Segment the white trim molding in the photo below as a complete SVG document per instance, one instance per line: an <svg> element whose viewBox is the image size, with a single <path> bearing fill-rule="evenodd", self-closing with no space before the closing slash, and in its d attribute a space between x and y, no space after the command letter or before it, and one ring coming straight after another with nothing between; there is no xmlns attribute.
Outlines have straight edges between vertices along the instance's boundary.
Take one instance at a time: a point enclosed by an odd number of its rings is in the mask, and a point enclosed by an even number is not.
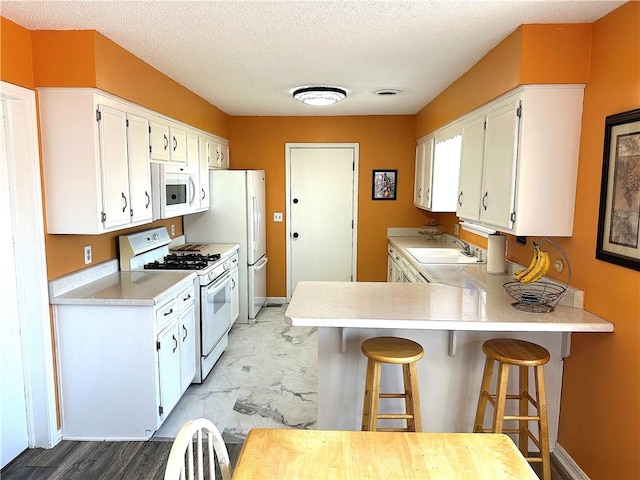
<svg viewBox="0 0 640 480"><path fill-rule="evenodd" d="M40 169L35 91L0 81L0 97L8 130L7 141L7 160L14 243L19 318L21 333L27 414L28 447L50 448L59 442L61 437L57 424L52 335L48 293Z"/></svg>
<svg viewBox="0 0 640 480"><path fill-rule="evenodd" d="M590 480L586 474L578 465L563 447L557 442L552 454L558 462L574 480Z"/></svg>

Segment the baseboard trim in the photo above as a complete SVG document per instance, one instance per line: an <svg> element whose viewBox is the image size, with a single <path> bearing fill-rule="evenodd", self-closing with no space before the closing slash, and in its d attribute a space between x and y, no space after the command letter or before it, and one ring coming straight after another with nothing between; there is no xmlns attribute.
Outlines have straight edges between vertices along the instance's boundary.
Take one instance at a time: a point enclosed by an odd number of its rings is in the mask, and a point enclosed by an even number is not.
<svg viewBox="0 0 640 480"><path fill-rule="evenodd" d="M275 306L286 305L286 297L267 297L265 306Z"/></svg>
<svg viewBox="0 0 640 480"><path fill-rule="evenodd" d="M552 454L558 462L574 480L590 480L586 474L578 465L563 447L557 442Z"/></svg>

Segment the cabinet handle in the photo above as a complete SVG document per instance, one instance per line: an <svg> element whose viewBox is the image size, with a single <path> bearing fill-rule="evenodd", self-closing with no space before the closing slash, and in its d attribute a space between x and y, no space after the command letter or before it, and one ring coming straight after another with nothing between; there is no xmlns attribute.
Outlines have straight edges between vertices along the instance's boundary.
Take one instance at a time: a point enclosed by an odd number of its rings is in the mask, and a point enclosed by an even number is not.
<svg viewBox="0 0 640 480"><path fill-rule="evenodd" d="M188 335L188 332L185 326L183 324L182 327L184 331L184 337L182 339L183 343L185 341Z"/></svg>
<svg viewBox="0 0 640 480"><path fill-rule="evenodd" d="M206 195L205 192L205 191L202 187L201 191L202 189L202 198L200 199L204 200Z"/></svg>
<svg viewBox="0 0 640 480"><path fill-rule="evenodd" d="M164 314L163 314L165 317L172 314L173 312L173 308L172 308L168 311L164 312Z"/></svg>
<svg viewBox="0 0 640 480"><path fill-rule="evenodd" d="M174 147L173 145L173 151L175 152L177 148L177 140L175 136L173 138Z"/></svg>
<svg viewBox="0 0 640 480"><path fill-rule="evenodd" d="M187 301L191 299L191 294L188 294L187 296L183 298L183 301Z"/></svg>
<svg viewBox="0 0 640 480"><path fill-rule="evenodd" d="M172 338L174 342L174 347L172 351L174 354L178 347L178 342L175 336L176 335L172 335Z"/></svg>
<svg viewBox="0 0 640 480"><path fill-rule="evenodd" d="M460 191L458 198L458 205L461 206L462 206L462 203L463 191Z"/></svg>
<svg viewBox="0 0 640 480"><path fill-rule="evenodd" d="M145 206L145 209L148 209L149 206L151 201L150 197L147 191L145 191L145 195L147 199L147 202Z"/></svg>
<svg viewBox="0 0 640 480"><path fill-rule="evenodd" d="M427 189L425 199L428 201L430 197L430 189Z"/></svg>
<svg viewBox="0 0 640 480"><path fill-rule="evenodd" d="M231 291L232 289L233 291L236 287L236 283L234 279L231 279L232 283Z"/></svg>
<svg viewBox="0 0 640 480"><path fill-rule="evenodd" d="M488 191L487 193L486 191L482 198L482 205L485 211L487 210L487 206L486 201L488 195Z"/></svg>
<svg viewBox="0 0 640 480"><path fill-rule="evenodd" d="M169 144L169 140L165 133L164 135L163 133L164 143L164 150L166 151L168 148Z"/></svg>
<svg viewBox="0 0 640 480"><path fill-rule="evenodd" d="M421 199L421 192L422 188L420 187L418 191L418 196L417 194L418 199Z"/></svg>
<svg viewBox="0 0 640 480"><path fill-rule="evenodd" d="M124 201L124 205L122 210L123 214L125 212L128 205L127 199L124 193L122 193L122 198Z"/></svg>

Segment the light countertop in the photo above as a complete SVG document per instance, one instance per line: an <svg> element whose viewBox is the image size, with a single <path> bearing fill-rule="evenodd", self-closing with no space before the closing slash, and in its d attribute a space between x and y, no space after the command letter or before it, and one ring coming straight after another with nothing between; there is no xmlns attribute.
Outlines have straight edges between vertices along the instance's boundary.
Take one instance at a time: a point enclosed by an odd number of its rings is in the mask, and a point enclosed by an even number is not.
<svg viewBox="0 0 640 480"><path fill-rule="evenodd" d="M191 271L134 271L126 272L118 271L107 275L61 294L50 297L50 304L116 305L155 305L163 301L168 291L173 289L179 284L186 289L197 275Z"/></svg>
<svg viewBox="0 0 640 480"><path fill-rule="evenodd" d="M512 307L513 299L502 289L498 291L484 291L476 288L470 289L438 284L367 282L299 282L285 314L293 326L377 328L472 331L535 331L558 332L613 332L613 324L581 309L559 306L551 313L530 313L517 310Z"/></svg>

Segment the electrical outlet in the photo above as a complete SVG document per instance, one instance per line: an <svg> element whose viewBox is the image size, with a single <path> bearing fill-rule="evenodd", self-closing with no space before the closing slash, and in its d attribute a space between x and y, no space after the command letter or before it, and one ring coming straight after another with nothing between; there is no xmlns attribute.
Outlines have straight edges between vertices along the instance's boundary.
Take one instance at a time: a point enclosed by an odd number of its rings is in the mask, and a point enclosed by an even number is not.
<svg viewBox="0 0 640 480"><path fill-rule="evenodd" d="M283 214L279 212L274 212L274 222L282 222L283 220Z"/></svg>
<svg viewBox="0 0 640 480"><path fill-rule="evenodd" d="M84 247L84 262L85 264L89 264L92 263L92 247L89 245L85 246Z"/></svg>
<svg viewBox="0 0 640 480"><path fill-rule="evenodd" d="M176 229L174 224L172 224L171 227L171 236L175 236L176 232Z"/></svg>

